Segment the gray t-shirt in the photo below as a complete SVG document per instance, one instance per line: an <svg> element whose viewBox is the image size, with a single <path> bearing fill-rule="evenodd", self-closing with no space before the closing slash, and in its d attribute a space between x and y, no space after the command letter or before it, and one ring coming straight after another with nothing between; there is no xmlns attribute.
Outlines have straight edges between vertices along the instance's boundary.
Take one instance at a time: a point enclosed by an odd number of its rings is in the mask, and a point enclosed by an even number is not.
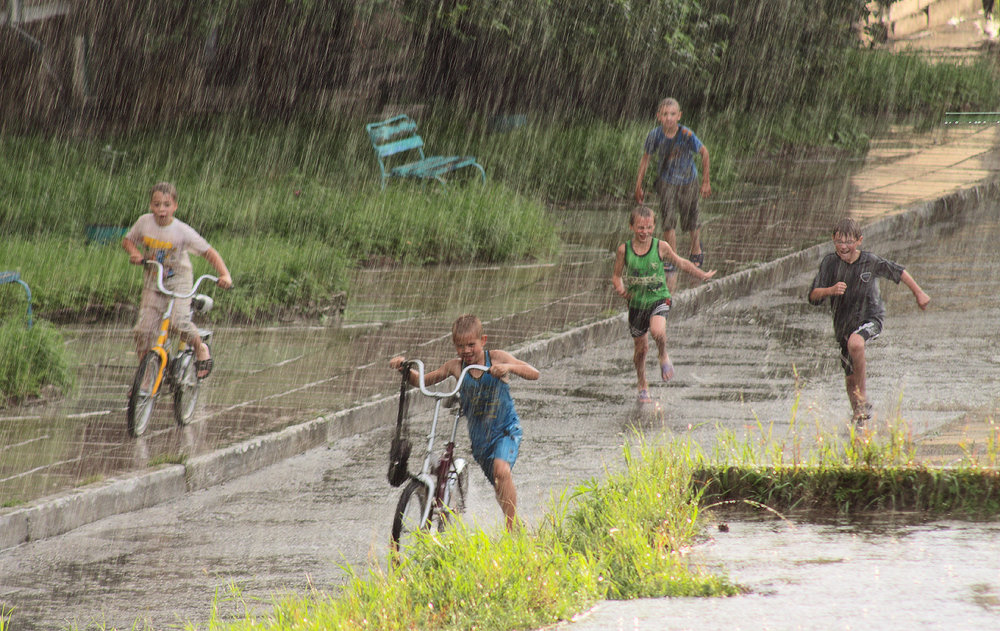
<svg viewBox="0 0 1000 631"><path fill-rule="evenodd" d="M845 339L863 323L871 321L882 327L885 310L880 294L877 278L886 278L898 284L904 270L903 266L866 251L861 251L858 259L853 263L844 262L836 253L830 253L823 259L810 289L830 287L843 280L847 286L845 294L838 296L830 296L831 308L835 335L838 340ZM816 301L810 300L811 304L820 305L826 298Z"/></svg>

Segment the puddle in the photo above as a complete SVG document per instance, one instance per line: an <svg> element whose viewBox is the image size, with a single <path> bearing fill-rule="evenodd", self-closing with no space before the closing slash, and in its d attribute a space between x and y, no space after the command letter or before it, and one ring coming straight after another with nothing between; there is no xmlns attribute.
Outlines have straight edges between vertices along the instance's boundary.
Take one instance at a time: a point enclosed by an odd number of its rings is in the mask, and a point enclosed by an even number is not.
<svg viewBox="0 0 1000 631"><path fill-rule="evenodd" d="M976 523L953 521L913 523L902 517L896 521L880 519L862 523L847 520L822 523L772 520L728 520L729 532L714 532L711 540L695 549L691 560L724 570L731 579L750 591L745 595L727 598L673 598L602 602L576 622L557 626L568 631L651 630L789 630L922 629L979 630L1000 628L1000 523Z"/></svg>

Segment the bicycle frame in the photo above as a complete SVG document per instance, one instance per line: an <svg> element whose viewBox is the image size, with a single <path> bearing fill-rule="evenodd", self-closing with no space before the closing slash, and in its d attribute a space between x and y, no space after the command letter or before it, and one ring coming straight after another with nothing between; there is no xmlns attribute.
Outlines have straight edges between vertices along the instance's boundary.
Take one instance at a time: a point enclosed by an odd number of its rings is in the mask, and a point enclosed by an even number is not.
<svg viewBox="0 0 1000 631"><path fill-rule="evenodd" d="M179 294L165 288L163 281L163 267L160 262L147 258L143 263L156 265L157 269L157 287L159 291L170 298L161 318L160 331L155 344L150 350L158 354L161 360L159 371L154 382L151 394L156 395L159 391L162 384L163 374L167 367L169 358L166 347L169 336L169 330L173 308L176 299L185 299L195 296L199 286L205 279L215 282L219 281L216 276L206 274L199 277L188 294Z"/></svg>
<svg viewBox="0 0 1000 631"><path fill-rule="evenodd" d="M465 367L460 374L453 390L449 392L428 391L424 381L425 365L419 360L410 360L406 362L416 367L418 371L419 390L423 395L436 399L432 422L427 438L427 449L420 473L410 476L427 487L428 497L420 523L426 523L431 515L432 507L440 510L448 504L448 480L449 470L454 460L454 449L461 413L460 409L456 411L449 441L446 445L445 450L432 476L432 458L440 410L447 399L456 396L467 374L472 370L489 371L485 365L470 365Z"/></svg>

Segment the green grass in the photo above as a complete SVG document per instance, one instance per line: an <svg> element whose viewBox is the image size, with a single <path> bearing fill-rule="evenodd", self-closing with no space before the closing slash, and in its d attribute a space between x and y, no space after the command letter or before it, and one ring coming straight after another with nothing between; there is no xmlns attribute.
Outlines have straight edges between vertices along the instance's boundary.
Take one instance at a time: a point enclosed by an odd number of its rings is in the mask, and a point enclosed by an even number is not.
<svg viewBox="0 0 1000 631"><path fill-rule="evenodd" d="M64 392L73 386L74 376L61 334L48 322L37 320L32 328L28 329L23 318L9 318L0 327L0 407L11 401L19 401L40 395L44 385L52 385Z"/></svg>
<svg viewBox="0 0 1000 631"><path fill-rule="evenodd" d="M559 244L541 206L500 186L470 187L455 192L406 185L393 188L384 195L348 194L325 188L305 189L298 199L311 207L299 213L293 196L282 208L251 197L235 197L228 207L232 230L216 224L210 243L224 256L235 283L230 293L208 287L204 291L216 297L216 308L206 319L225 317L242 321L273 320L278 313L315 318L327 312L333 298L349 289L349 266L358 261L401 260L410 263L453 263L470 260L493 262L552 254ZM111 312L116 305L137 305L141 287L141 276L118 243L103 246L85 243L82 225L78 234L62 235L48 233L10 239L0 256L0 269L18 270L32 288L35 312L65 320L91 306ZM0 309L23 309L24 297L13 292L0 293ZM206 261L194 256L195 273L214 273ZM314 210L319 207L331 209L326 215Z"/></svg>

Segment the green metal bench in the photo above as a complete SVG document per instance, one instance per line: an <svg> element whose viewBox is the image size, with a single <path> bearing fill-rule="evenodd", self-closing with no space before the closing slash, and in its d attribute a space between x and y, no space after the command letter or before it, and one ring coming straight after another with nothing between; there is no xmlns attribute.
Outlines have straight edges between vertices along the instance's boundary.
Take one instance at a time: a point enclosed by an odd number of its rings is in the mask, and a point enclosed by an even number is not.
<svg viewBox="0 0 1000 631"><path fill-rule="evenodd" d="M27 328L30 329L33 325L31 301L31 290L27 283L20 277L20 273L16 271L2 271L0 274L0 285L11 283L17 283L21 285L26 292L27 300Z"/></svg>
<svg viewBox="0 0 1000 631"><path fill-rule="evenodd" d="M434 179L445 186L445 174L467 167L473 167L479 170L483 183L487 180L485 171L473 156L424 156L424 140L417 134L417 124L407 115L403 114L381 121L367 124L366 127L379 164L381 176L381 186L383 191L388 180L393 177L425 179ZM386 166L387 159L396 158L401 159L415 154L411 152L416 152L420 159L405 162L394 166Z"/></svg>

